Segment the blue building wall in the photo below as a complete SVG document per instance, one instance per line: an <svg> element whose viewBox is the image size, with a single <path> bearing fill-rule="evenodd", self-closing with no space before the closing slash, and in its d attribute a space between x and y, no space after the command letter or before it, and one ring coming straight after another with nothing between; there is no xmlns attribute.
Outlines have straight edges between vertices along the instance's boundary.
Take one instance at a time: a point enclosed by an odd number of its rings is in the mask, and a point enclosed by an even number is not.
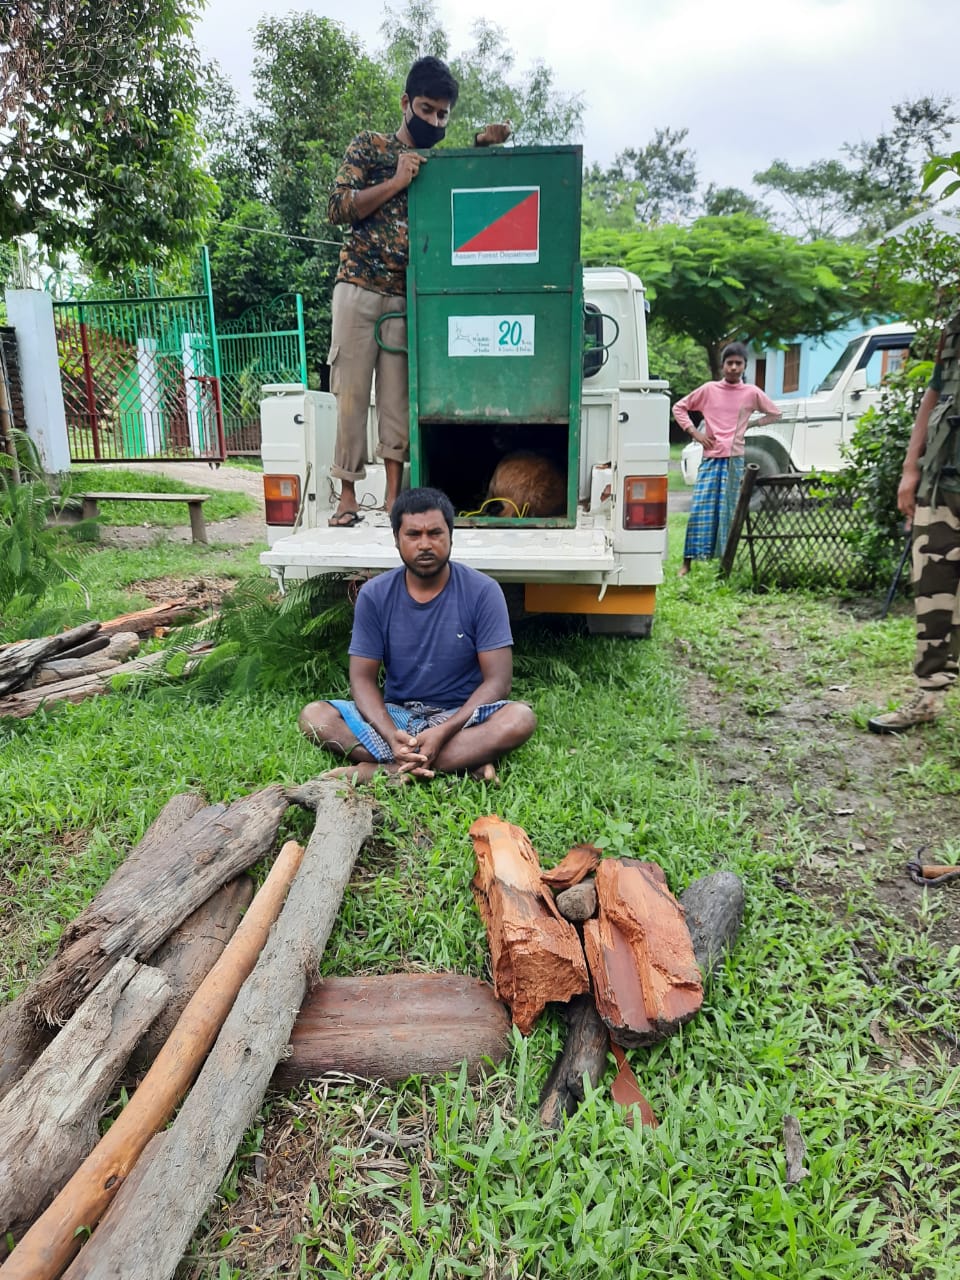
<svg viewBox="0 0 960 1280"><path fill-rule="evenodd" d="M797 391L783 392L785 351L771 348L761 352L752 352L748 364L747 377L749 381L756 382L756 362L758 357L766 359L764 390L773 399L796 399L810 395L829 372L849 341L879 321L853 321L825 337L797 339L800 349L799 385Z"/></svg>

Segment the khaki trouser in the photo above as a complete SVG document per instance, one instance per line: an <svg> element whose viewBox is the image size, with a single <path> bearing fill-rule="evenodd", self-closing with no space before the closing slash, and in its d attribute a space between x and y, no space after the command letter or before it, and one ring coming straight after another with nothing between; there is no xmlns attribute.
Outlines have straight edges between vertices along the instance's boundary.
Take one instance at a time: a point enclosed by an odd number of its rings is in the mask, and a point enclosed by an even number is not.
<svg viewBox="0 0 960 1280"><path fill-rule="evenodd" d="M913 575L917 636L915 674L921 687L930 690L945 690L957 680L960 642L960 493L941 490L934 507L921 500L917 505L913 525Z"/></svg>
<svg viewBox="0 0 960 1280"><path fill-rule="evenodd" d="M332 474L342 480L356 481L365 478L366 436L371 386L374 379L379 441L376 453L383 459L405 462L409 455L407 356L384 352L375 341L375 323L382 315L405 311L405 297L376 293L345 282L338 282L333 291L331 348L328 359L331 370L331 390L337 398L337 433ZM406 347L406 321L400 318L385 322L380 329L381 340L392 346Z"/></svg>

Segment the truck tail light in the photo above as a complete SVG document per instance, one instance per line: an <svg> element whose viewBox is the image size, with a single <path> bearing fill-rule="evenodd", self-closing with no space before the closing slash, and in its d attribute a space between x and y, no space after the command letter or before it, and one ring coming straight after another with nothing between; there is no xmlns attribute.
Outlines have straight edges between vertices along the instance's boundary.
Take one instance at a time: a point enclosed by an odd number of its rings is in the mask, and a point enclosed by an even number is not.
<svg viewBox="0 0 960 1280"><path fill-rule="evenodd" d="M263 485L267 526L291 526L295 524L300 505L300 478L296 475L273 474L263 476Z"/></svg>
<svg viewBox="0 0 960 1280"><path fill-rule="evenodd" d="M627 476L624 481L623 518L623 529L631 530L664 528L667 520L667 476Z"/></svg>

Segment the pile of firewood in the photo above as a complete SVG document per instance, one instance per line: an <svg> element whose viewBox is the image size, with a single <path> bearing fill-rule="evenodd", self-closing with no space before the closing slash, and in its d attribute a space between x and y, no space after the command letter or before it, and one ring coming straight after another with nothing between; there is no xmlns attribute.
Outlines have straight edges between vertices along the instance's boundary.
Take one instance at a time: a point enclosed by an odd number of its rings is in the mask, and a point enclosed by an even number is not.
<svg viewBox="0 0 960 1280"><path fill-rule="evenodd" d="M0 1267L1 1280L60 1276L169 1280L270 1086L286 1088L329 1071L388 1081L457 1069L464 1060L473 1079L487 1060L501 1061L509 1047L509 1017L488 984L456 974L402 974L317 980L316 973L358 853L373 828L371 808L336 782L319 780L291 790L275 785L225 806L188 794L174 796L93 901L63 932L55 957L21 995L0 1011L0 1261L11 1239L19 1242ZM314 810L314 830L305 851L293 841L284 846L256 897L246 870L269 854L291 803ZM96 1141L100 1116L121 1081L134 1092L103 1139ZM185 1097L173 1125L163 1127Z"/></svg>
<svg viewBox="0 0 960 1280"><path fill-rule="evenodd" d="M625 858L605 858L591 845L575 846L556 868L545 872L525 831L493 815L476 820L471 829L477 862L474 892L488 934L496 994L508 1004L517 1029L527 1035L548 1002L565 1004L569 1024L566 1045L541 1095L541 1119L553 1128L582 1101L584 1073L596 1088L611 1046L621 1069L613 1090L615 1100L639 1104L644 1123L656 1123L625 1062L621 1048L653 1044L671 1034L698 1012L703 1000L702 978L734 940L742 919L743 887L737 876L725 871L694 882L677 901L669 889L662 869L654 863Z"/></svg>
<svg viewBox="0 0 960 1280"><path fill-rule="evenodd" d="M0 717L24 718L46 705L60 701L78 702L107 691L111 677L122 667L129 673L150 670L167 656L161 651L135 659L142 637L159 634L172 623L181 620L191 612L186 600L176 600L103 622L91 621L57 635L22 641L0 647Z"/></svg>

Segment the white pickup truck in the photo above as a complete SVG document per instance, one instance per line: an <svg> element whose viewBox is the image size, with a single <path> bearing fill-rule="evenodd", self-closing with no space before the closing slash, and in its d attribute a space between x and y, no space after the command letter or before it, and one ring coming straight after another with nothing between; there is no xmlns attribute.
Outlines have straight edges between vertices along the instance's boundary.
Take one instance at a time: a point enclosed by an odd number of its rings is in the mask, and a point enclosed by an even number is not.
<svg viewBox="0 0 960 1280"><path fill-rule="evenodd" d="M840 446L848 444L857 421L867 409L879 403L882 380L904 362L915 330L909 324L897 323L872 327L849 341L830 372L809 397L775 401L783 416L777 423L748 430L745 445L745 461L759 465L761 475L815 471L837 471L846 466ZM703 450L695 440L681 451L681 468L685 482L694 485Z"/></svg>
<svg viewBox="0 0 960 1280"><path fill-rule="evenodd" d="M529 612L583 615L591 632L640 636L649 634L666 550L669 400L667 383L649 379L644 288L636 275L619 268L590 268L583 271L582 341L583 379L578 412L571 414L573 441L570 469L576 468L576 484L565 516L546 520L528 519L492 522L459 510L453 541L453 556L507 585L508 602ZM330 475L336 425L334 396L293 385L265 385L261 406L262 450L269 550L260 559L282 585L286 579L326 573L355 579L399 564L388 516L376 510L383 503L384 469L374 459L375 430L368 428L367 477L356 486L365 519L349 530L326 525L337 504L337 483ZM480 439L480 428L462 431L463 451L457 459L457 480L472 474L471 439ZM480 497L490 476L481 473L489 458L477 466L476 483Z"/></svg>

